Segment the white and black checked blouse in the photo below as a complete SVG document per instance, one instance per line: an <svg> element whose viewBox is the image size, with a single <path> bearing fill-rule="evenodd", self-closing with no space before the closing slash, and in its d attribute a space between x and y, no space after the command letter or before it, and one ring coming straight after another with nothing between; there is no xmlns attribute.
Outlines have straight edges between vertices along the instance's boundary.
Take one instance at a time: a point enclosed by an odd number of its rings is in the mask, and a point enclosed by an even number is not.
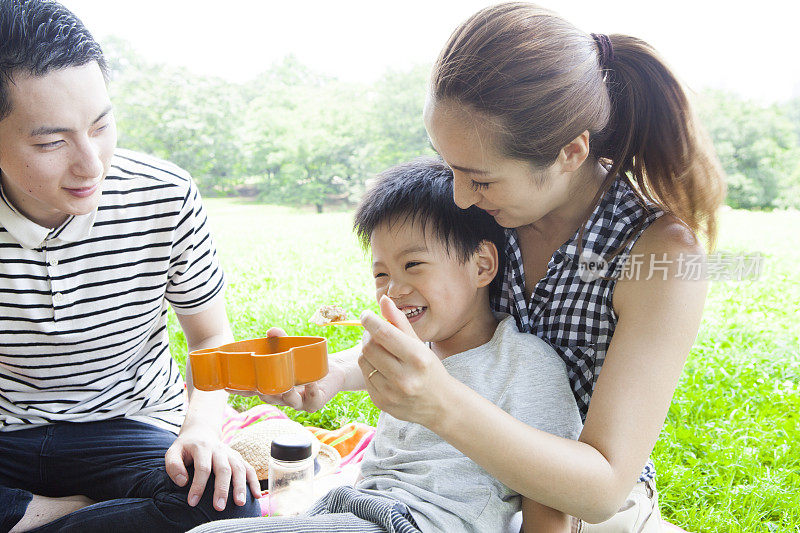
<svg viewBox="0 0 800 533"><path fill-rule="evenodd" d="M533 289L530 302L526 302L523 263L515 229L506 230L506 263L501 290L491 298L494 310L514 315L519 331L532 333L549 342L566 363L568 375L581 416L585 420L591 396L617 322L617 317L612 306L612 298L617 279L613 275L591 276L585 267L581 269L580 257L608 258L613 252L622 247L618 254L607 262L601 273L620 272L636 240L649 225L664 213L659 208L640 199L625 178L617 177L597 206L584 227L583 248L579 249L578 232L555 252L549 262L546 274ZM654 478L655 468L649 460L638 481L644 481Z"/></svg>

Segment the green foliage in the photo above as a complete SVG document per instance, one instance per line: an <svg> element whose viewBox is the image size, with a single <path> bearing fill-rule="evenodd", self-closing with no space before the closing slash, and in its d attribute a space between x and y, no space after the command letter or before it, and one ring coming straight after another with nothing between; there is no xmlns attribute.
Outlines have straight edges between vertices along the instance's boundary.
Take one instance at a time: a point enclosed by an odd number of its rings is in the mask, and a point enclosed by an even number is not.
<svg viewBox="0 0 800 533"><path fill-rule="evenodd" d="M422 115L430 68L421 64L407 72L389 71L376 83L373 98L373 104L369 111L370 135L375 147L375 170L378 171L420 155L433 155L422 119Z"/></svg>
<svg viewBox="0 0 800 533"><path fill-rule="evenodd" d="M346 83L310 71L290 56L244 85L233 85L216 78L200 77L184 69L146 63L122 40L110 40L105 46L113 71L111 91L116 107L120 146L146 152L172 161L192 173L202 191L208 195L248 193L268 202L295 205L315 205L320 212L327 203L353 204L362 193L367 179L387 166L431 152L421 118L425 94L426 68L418 67L408 72L389 72L372 86Z"/></svg>
<svg viewBox="0 0 800 533"><path fill-rule="evenodd" d="M113 38L103 44L113 71L111 90L119 126L120 146L146 152L172 161L192 173L205 195L253 195L266 202L293 205L316 205L318 211L330 204L352 205L359 198L369 178L389 166L422 155L433 154L421 119L429 68L421 65L405 71L389 71L373 84L353 84L315 73L290 56L246 83L237 86L216 78L199 76L184 69L149 63L140 58L126 42ZM780 105L763 106L720 91L706 91L699 100L699 114L711 136L728 179L728 204L736 208L800 208L800 98Z"/></svg>
<svg viewBox="0 0 800 533"><path fill-rule="evenodd" d="M766 258L763 274L757 281L712 283L702 324L653 455L657 469L662 513L667 520L693 532L749 532L800 531L800 387L800 339L795 308L800 296L796 265L800 262L800 249L793 245L800 230L800 214L792 211L756 212L730 211L722 213L720 247L731 252L761 252ZM369 261L351 233L352 215L344 212L313 215L302 211L222 199L206 200L210 222L227 279L227 309L237 339L263 336L270 326L282 326L291 334L322 334L328 338L330 352L347 348L358 342L360 331L354 328L319 328L306 321L321 303L339 303L354 314L368 308L376 311ZM353 420L375 425L378 411L364 392L339 393L321 412L310 414L284 409L294 420L331 429ZM172 313L169 326L173 357L185 365L185 340ZM233 397L230 402L241 410L258 403L259 399Z"/></svg>
<svg viewBox="0 0 800 533"><path fill-rule="evenodd" d="M762 252L766 257L763 275L758 281L712 283L701 329L684 371L655 451L662 511L668 519L691 531L800 531L800 406L800 339L794 302L800 300L800 288L796 274L800 251L792 244L800 227L800 217L797 212L776 211L769 213L735 211L724 214L721 223L721 246L735 252Z"/></svg>
<svg viewBox="0 0 800 533"><path fill-rule="evenodd" d="M202 190L230 190L241 177L240 137L239 124L235 119L243 113L243 101L238 91L220 79L194 76L188 70L147 64L127 50L122 57L113 55L117 48L107 45L114 70L110 87L112 99L115 103L120 146L148 153L168 160L190 171Z"/></svg>
<svg viewBox="0 0 800 533"><path fill-rule="evenodd" d="M745 208L800 207L800 138L798 134L798 116L792 123L792 111L797 115L798 102L781 106L776 105L767 107L719 91L707 91L700 100L699 115L710 134L723 167L727 175L728 191L727 204L735 208Z"/></svg>

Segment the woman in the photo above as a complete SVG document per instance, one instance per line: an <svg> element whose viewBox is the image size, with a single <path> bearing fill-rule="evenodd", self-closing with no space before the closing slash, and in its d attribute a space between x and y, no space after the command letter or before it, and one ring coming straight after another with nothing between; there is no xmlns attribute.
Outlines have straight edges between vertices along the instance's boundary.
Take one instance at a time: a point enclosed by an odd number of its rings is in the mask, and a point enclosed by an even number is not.
<svg viewBox="0 0 800 533"><path fill-rule="evenodd" d="M313 410L339 390L366 387L378 407L399 418L423 424L480 464L489 473L526 497L576 517L574 531L658 531L661 523L650 458L685 361L698 331L707 286L700 271L687 268L703 262L702 238L712 247L716 228L715 211L724 196L723 178L712 149L699 129L682 87L650 46L630 36L587 35L550 12L528 3L508 3L480 10L453 33L434 66L424 120L433 146L454 172L454 197L460 208L478 205L507 229L507 264L502 293L495 296L496 310L513 314L520 329L548 340L568 365L571 386L585 425L579 441L560 439L498 414L489 402L459 384L429 382L438 359L422 343L368 314L363 318L368 334L356 369L350 354L342 354L326 382L286 395L285 402ZM503 453L497 453L500 435Z"/></svg>

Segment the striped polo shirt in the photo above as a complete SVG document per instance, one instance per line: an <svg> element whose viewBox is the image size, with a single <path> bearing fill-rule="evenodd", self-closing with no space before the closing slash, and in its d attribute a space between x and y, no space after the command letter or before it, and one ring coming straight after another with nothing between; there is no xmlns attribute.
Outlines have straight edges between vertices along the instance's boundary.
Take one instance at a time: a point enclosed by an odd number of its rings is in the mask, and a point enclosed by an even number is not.
<svg viewBox="0 0 800 533"><path fill-rule="evenodd" d="M208 308L223 289L223 279L200 196L189 174L172 164L134 152L118 149L113 158L98 208L90 214L70 217L57 229L42 228L19 213L0 190L0 431L9 431L59 422L91 422L123 416L178 432L185 413L182 376L169 351L166 318L168 302L178 314L193 314Z"/></svg>

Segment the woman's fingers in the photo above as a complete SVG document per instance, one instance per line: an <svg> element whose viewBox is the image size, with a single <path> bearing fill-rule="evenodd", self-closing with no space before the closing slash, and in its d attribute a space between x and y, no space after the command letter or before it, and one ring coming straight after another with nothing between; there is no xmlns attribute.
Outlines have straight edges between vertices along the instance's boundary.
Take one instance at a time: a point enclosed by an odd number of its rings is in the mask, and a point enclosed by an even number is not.
<svg viewBox="0 0 800 533"><path fill-rule="evenodd" d="M259 481L258 475L253 467L249 463L245 462L247 484L254 498L258 499L262 497L262 492Z"/></svg>
<svg viewBox="0 0 800 533"><path fill-rule="evenodd" d="M385 376L394 379L398 378L404 374L404 369L403 362L387 350L373 338L366 338L362 346L362 352L358 359L358 363L363 375L366 380L371 372L376 369Z"/></svg>
<svg viewBox="0 0 800 533"><path fill-rule="evenodd" d="M383 294L379 301L380 310L383 317L394 325L403 332L413 338L418 338L406 316L395 304L390 298Z"/></svg>
<svg viewBox="0 0 800 533"><path fill-rule="evenodd" d="M184 463L183 457L184 449L180 442L176 441L169 448L165 455L165 469L169 476L177 485L182 487L185 486L188 481L188 472Z"/></svg>
<svg viewBox="0 0 800 533"><path fill-rule="evenodd" d="M192 462L194 469L194 473L188 496L188 504L193 507L197 505L201 498L208 480L212 471L212 454L210 450L195 445L191 450Z"/></svg>

